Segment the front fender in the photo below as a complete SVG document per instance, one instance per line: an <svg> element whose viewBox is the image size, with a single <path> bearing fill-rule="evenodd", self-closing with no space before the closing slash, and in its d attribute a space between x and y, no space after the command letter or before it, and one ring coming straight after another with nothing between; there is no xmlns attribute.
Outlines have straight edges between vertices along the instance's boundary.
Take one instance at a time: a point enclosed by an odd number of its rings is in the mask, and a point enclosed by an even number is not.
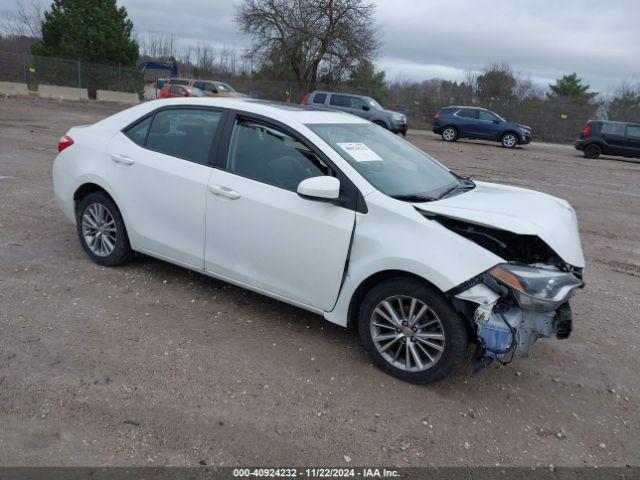
<svg viewBox="0 0 640 480"><path fill-rule="evenodd" d="M366 198L370 213L357 215L355 234L345 281L333 310L324 314L326 319L335 323L346 326L348 319L348 311L352 296L364 281L377 273L392 270L405 272L422 278L443 292L447 291L500 263L505 262L502 258L440 225L438 222L423 217L411 204L398 202L376 192Z"/></svg>

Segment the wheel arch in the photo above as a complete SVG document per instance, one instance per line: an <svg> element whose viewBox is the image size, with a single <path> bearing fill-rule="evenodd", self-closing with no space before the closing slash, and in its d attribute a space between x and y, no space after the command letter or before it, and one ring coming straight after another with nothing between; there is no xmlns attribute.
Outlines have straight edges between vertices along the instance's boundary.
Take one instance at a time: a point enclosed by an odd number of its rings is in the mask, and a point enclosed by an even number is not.
<svg viewBox="0 0 640 480"><path fill-rule="evenodd" d="M76 211L81 200L89 194L94 193L100 192L105 193L116 205L118 205L113 197L105 188L100 185L96 183L90 182L86 182L79 186L75 191L73 195L74 205L74 211Z"/></svg>
<svg viewBox="0 0 640 480"><path fill-rule="evenodd" d="M439 292L443 293L437 286L428 280L414 273L404 270L391 269L380 271L370 275L362 281L354 291L349 302L347 313L347 328L351 328L357 324L357 319L359 312L359 308L365 295L376 285L392 278L402 278L415 280L425 284Z"/></svg>
<svg viewBox="0 0 640 480"><path fill-rule="evenodd" d="M73 194L74 208L74 217L77 217L77 209L80 202L83 198L92 193L101 192L108 196L111 201L116 205L125 225L132 248L137 244L137 236L135 230L133 229L126 212L122 209L117 197L112 192L109 187L99 180L93 177L89 177L84 179L76 189Z"/></svg>
<svg viewBox="0 0 640 480"><path fill-rule="evenodd" d="M386 121L386 119L379 117L377 117L371 120L371 121L376 124L382 126L387 129L389 130L390 128L390 123Z"/></svg>
<svg viewBox="0 0 640 480"><path fill-rule="evenodd" d="M518 133L518 132L513 129L507 129L500 134L500 142L504 136L508 134L512 134L515 135L516 139L518 144L520 144L520 137Z"/></svg>

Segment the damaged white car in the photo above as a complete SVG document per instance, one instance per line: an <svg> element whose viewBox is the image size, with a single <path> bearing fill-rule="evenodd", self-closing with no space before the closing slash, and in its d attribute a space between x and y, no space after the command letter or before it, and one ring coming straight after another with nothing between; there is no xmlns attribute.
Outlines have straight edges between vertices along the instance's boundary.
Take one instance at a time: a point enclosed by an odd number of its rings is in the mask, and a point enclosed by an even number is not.
<svg viewBox="0 0 640 480"><path fill-rule="evenodd" d="M575 212L565 200L524 189L469 180L454 173L414 146L373 123L347 114L251 100L198 98L147 102L89 126L72 128L61 140L53 171L56 198L66 215L76 223L79 239L89 257L103 266L121 265L135 252L147 254L299 306L340 325L356 324L363 342L376 364L391 375L413 382L433 382L446 376L464 357L470 342L475 343L478 364L494 358L506 363L516 356L526 356L539 337L567 338L572 330L569 300L582 283L584 263Z"/></svg>

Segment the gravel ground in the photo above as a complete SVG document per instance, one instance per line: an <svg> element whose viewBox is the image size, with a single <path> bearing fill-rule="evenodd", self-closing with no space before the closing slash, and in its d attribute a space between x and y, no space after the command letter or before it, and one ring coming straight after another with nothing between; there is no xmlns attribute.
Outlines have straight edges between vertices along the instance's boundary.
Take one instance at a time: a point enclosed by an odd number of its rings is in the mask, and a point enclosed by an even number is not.
<svg viewBox="0 0 640 480"><path fill-rule="evenodd" d="M539 341L530 359L518 359L506 367L494 365L474 377L467 363L446 380L433 386L413 386L393 379L374 368L353 334L296 308L147 257L139 257L120 269L102 268L87 260L72 228L53 200L50 171L58 138L72 125L91 123L122 108L118 106L0 98L0 465L197 465L199 461L217 465L377 465L400 466L449 465L639 465L640 455L640 312L640 164L611 158L589 161L567 146L533 144L511 152L496 145L462 141L447 145L430 132L412 132L407 138L458 172L480 179L534 188L568 199L577 210L587 262L586 287L573 301L575 332L568 341Z"/></svg>

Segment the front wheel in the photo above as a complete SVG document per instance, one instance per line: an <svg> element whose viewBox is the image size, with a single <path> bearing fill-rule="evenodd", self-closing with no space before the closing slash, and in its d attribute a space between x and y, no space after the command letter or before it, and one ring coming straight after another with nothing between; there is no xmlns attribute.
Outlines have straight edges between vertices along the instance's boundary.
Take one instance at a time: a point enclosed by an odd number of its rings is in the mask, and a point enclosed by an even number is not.
<svg viewBox="0 0 640 480"><path fill-rule="evenodd" d="M401 278L394 278L374 287L365 297L360 307L358 323L361 340L376 364L385 372L400 379L415 383L430 383L438 381L448 375L455 366L463 360L468 344L467 331L460 318L446 299L441 293L416 280Z"/></svg>
<svg viewBox="0 0 640 480"><path fill-rule="evenodd" d="M511 149L516 147L518 143L518 139L516 135L514 133L508 132L503 135L501 139L501 142L504 147L507 148Z"/></svg>

